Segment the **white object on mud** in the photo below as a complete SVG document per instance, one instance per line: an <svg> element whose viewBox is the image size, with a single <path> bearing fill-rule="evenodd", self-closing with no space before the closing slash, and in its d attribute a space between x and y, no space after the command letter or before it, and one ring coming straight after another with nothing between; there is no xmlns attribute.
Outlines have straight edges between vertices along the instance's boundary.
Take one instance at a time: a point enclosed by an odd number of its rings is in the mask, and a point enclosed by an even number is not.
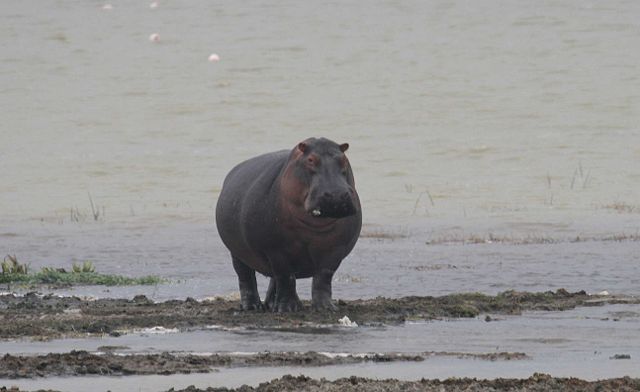
<svg viewBox="0 0 640 392"><path fill-rule="evenodd" d="M133 330L136 332L146 334L160 334L173 333L177 333L180 331L176 328L167 328L160 326L153 326L155 327L141 329L137 330Z"/></svg>
<svg viewBox="0 0 640 392"><path fill-rule="evenodd" d="M154 9L158 7L158 3L154 1L155 2L150 3L149 7L152 9Z"/></svg>
<svg viewBox="0 0 640 392"><path fill-rule="evenodd" d="M316 209L312 210L312 215L315 216L320 216L321 214L321 213L320 209Z"/></svg>
<svg viewBox="0 0 640 392"><path fill-rule="evenodd" d="M216 62L220 61L220 56L218 54L214 53L213 53L208 57L208 61L211 62Z"/></svg>
<svg viewBox="0 0 640 392"><path fill-rule="evenodd" d="M149 36L149 41L154 42L159 42L160 40L160 35L158 33L154 33Z"/></svg>
<svg viewBox="0 0 640 392"><path fill-rule="evenodd" d="M104 10L107 10L108 11L113 9L113 6L110 4L106 4L102 6L103 11Z"/></svg>
<svg viewBox="0 0 640 392"><path fill-rule="evenodd" d="M611 294L607 291L605 290L603 291L602 291L598 293L597 294L597 295L602 296L607 296Z"/></svg>
<svg viewBox="0 0 640 392"><path fill-rule="evenodd" d="M345 315L344 317L338 320L338 322L341 326L350 327L357 327L358 325L356 322L352 321Z"/></svg>

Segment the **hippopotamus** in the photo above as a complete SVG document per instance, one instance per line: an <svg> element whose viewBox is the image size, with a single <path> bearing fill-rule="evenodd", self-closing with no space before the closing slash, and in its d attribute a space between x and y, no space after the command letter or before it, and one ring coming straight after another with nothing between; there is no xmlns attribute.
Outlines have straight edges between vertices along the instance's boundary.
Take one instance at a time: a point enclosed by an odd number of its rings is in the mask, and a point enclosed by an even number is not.
<svg viewBox="0 0 640 392"><path fill-rule="evenodd" d="M312 278L312 308L316 310L337 310L332 301L332 277L342 261L353 249L360 234L362 219L360 202L355 187L353 172L345 153L349 147L348 143L338 144L325 138L309 138L299 143L291 150L272 152L249 159L235 166L226 177L216 206L216 223L221 239L230 252L233 266L238 277L242 310L270 310L276 312L295 312L302 308L296 289L296 279ZM256 271L271 278L264 303L261 302L256 283Z"/></svg>

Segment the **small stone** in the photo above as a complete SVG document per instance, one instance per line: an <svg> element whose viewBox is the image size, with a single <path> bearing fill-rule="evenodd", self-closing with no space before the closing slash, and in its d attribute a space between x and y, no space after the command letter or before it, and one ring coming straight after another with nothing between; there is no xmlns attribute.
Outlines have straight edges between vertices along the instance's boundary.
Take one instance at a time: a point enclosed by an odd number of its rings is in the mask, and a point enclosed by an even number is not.
<svg viewBox="0 0 640 392"><path fill-rule="evenodd" d="M631 359L631 356L628 354L615 354L614 356L610 357L610 359L617 360L627 359Z"/></svg>

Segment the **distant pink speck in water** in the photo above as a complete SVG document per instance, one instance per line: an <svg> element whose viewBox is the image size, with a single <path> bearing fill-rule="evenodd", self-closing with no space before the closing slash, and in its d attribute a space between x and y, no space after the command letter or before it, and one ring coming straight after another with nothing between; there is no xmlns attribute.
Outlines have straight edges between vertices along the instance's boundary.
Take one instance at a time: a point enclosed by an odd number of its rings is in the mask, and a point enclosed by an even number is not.
<svg viewBox="0 0 640 392"><path fill-rule="evenodd" d="M154 33L149 36L149 41L154 42L159 42L160 38L159 34L155 33Z"/></svg>
<svg viewBox="0 0 640 392"><path fill-rule="evenodd" d="M102 9L105 10L112 10L113 8L114 7L110 4L106 4L102 6Z"/></svg>
<svg viewBox="0 0 640 392"><path fill-rule="evenodd" d="M158 2L157 2L153 1L155 2L150 3L149 7L152 9L154 9L158 7Z"/></svg>
<svg viewBox="0 0 640 392"><path fill-rule="evenodd" d="M218 54L213 53L213 54L210 55L208 59L211 62L216 62L220 61L220 58Z"/></svg>

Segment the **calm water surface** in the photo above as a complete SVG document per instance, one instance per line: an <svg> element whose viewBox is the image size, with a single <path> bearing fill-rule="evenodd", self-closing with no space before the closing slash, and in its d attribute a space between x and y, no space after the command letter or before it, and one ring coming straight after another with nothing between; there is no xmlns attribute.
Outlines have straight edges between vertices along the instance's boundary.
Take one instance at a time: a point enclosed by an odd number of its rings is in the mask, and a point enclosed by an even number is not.
<svg viewBox="0 0 640 392"><path fill-rule="evenodd" d="M102 10L100 1L4 1L0 6L0 98L4 116L0 129L2 180L0 214L5 222L38 219L67 222L72 207L90 216L88 191L108 221L131 220L144 225L153 220L209 220L225 173L237 162L263 152L292 147L304 137L322 135L352 144L349 152L368 222L442 216L463 220L465 216L509 215L510 219L544 220L557 215L577 217L616 203L640 208L640 76L638 72L640 39L640 2L619 0L605 3L591 1L533 2L378 1L364 8L358 1L312 5L295 2L246 2L170 1L152 10L145 1L114 2L112 11ZM219 53L221 62L213 64L206 60L211 52ZM152 32L161 35L158 43L148 41Z"/></svg>

